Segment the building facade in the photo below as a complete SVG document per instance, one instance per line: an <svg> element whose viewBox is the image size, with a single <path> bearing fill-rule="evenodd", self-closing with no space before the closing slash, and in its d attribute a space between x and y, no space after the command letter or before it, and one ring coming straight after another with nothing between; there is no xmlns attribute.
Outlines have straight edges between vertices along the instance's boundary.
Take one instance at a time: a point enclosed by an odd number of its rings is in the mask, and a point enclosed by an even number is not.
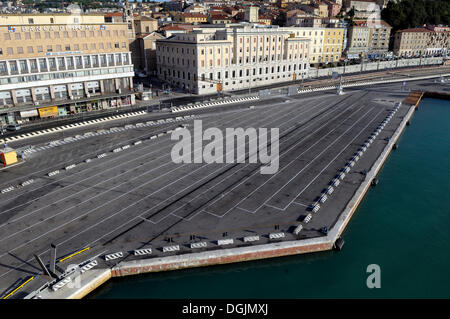
<svg viewBox="0 0 450 319"><path fill-rule="evenodd" d="M348 42L347 55L358 55L362 57L373 56L380 56L388 52L389 48L389 41L392 27L384 21L380 20L376 21L359 20L355 20L353 25L349 27L348 38Z"/></svg>
<svg viewBox="0 0 450 319"><path fill-rule="evenodd" d="M345 30L344 28L325 28L324 33L323 49L322 62L338 62L340 59L342 54L344 42Z"/></svg>
<svg viewBox="0 0 450 319"><path fill-rule="evenodd" d="M271 84L275 82L286 82L299 79L307 74L309 67L309 59L308 55L310 40L296 36L294 32L286 28L258 25L250 25L246 26L234 26L226 28L201 28L185 34L179 34L170 39L156 41L158 77L170 84L196 94L211 94L219 92L239 90Z"/></svg>
<svg viewBox="0 0 450 319"><path fill-rule="evenodd" d="M394 39L394 54L398 56L418 56L423 55L446 54L450 51L450 32L449 28L431 26L433 27L424 27L405 29L396 32Z"/></svg>
<svg viewBox="0 0 450 319"><path fill-rule="evenodd" d="M127 23L105 23L104 15L42 14L31 15L8 15L0 17L0 98L0 120L3 124L16 122L20 123L44 117L55 117L89 111L127 106L134 104L133 83L132 79L134 75L129 48Z"/></svg>

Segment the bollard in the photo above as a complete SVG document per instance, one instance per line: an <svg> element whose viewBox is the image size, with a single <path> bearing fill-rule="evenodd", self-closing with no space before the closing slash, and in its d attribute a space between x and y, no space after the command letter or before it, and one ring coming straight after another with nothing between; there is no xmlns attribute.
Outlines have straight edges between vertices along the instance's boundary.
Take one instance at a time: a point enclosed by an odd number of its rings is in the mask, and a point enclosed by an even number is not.
<svg viewBox="0 0 450 319"><path fill-rule="evenodd" d="M34 179L31 179L26 181L22 183L21 182L21 186L26 186L34 182Z"/></svg>
<svg viewBox="0 0 450 319"><path fill-rule="evenodd" d="M281 232L277 233L270 233L269 235L269 239L273 240L276 239L281 239L285 237L285 233L284 232Z"/></svg>
<svg viewBox="0 0 450 319"><path fill-rule="evenodd" d="M217 240L217 244L220 246L233 244L234 240L233 242L233 239L224 239L220 240Z"/></svg>
<svg viewBox="0 0 450 319"><path fill-rule="evenodd" d="M309 223L309 222L312 218L312 214L309 214L304 218L303 222L305 223Z"/></svg>
<svg viewBox="0 0 450 319"><path fill-rule="evenodd" d="M111 260L112 260L123 257L123 253L121 252L116 252L118 253L114 253L106 255L105 254L105 259L106 261Z"/></svg>
<svg viewBox="0 0 450 319"><path fill-rule="evenodd" d="M170 246L167 246L163 247L163 253L168 252L179 251L180 249L179 245L174 245Z"/></svg>
<svg viewBox="0 0 450 319"><path fill-rule="evenodd" d="M81 273L85 273L84 272L91 269L97 265L98 265L98 262L95 260L92 261L86 265L81 268Z"/></svg>
<svg viewBox="0 0 450 319"><path fill-rule="evenodd" d="M260 239L258 235L253 235L255 236L247 236L243 238L244 242L250 242L259 241L259 239Z"/></svg>
<svg viewBox="0 0 450 319"><path fill-rule="evenodd" d="M13 190L14 190L14 186L11 186L7 188L2 190L1 192L2 194L5 193L9 192Z"/></svg>
<svg viewBox="0 0 450 319"><path fill-rule="evenodd" d="M303 227L301 224L299 225L294 229L293 233L296 235L298 235L300 233L303 228Z"/></svg>
<svg viewBox="0 0 450 319"><path fill-rule="evenodd" d="M53 171L47 174L49 177L52 176L57 175L55 174L59 174L59 170L54 170L56 171Z"/></svg>
<svg viewBox="0 0 450 319"><path fill-rule="evenodd" d="M334 191L334 188L331 186L327 187L327 188L325 192L325 194L331 195Z"/></svg>
<svg viewBox="0 0 450 319"><path fill-rule="evenodd" d="M134 250L134 254L135 256L140 255L147 255L152 253L152 249L148 248L146 249L144 249Z"/></svg>
<svg viewBox="0 0 450 319"><path fill-rule="evenodd" d="M207 242L199 242L195 243L191 243L190 246L191 249L200 248L201 248L207 247Z"/></svg>
<svg viewBox="0 0 450 319"><path fill-rule="evenodd" d="M316 203L317 204L313 204L312 207L311 211L314 213L318 212L319 211L321 207L320 204Z"/></svg>

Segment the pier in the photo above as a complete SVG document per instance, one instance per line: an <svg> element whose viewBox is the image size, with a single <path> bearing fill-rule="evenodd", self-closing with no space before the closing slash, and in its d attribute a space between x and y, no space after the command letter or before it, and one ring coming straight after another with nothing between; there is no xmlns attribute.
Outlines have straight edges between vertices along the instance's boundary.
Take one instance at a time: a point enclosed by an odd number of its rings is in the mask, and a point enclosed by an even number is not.
<svg viewBox="0 0 450 319"><path fill-rule="evenodd" d="M75 228L70 241L59 243L60 255L55 268L66 272L69 265L77 265L81 270L95 260L97 264L78 275L69 275L71 282L64 283L62 278L49 283L40 274L10 297L33 298L82 298L111 278L153 272L238 262L330 250L338 246L343 249L340 239L345 228L412 116L421 99L428 96L422 85L430 82L430 78L422 81L408 82L409 90L399 93L400 84L379 84L371 86L344 88L345 95L336 96L334 92L326 92L273 97L256 103L250 101L228 107L218 107L216 112L208 113L203 111L192 114L208 123L223 123L227 118L236 125L251 125L256 121L280 127L280 170L272 179L254 174L260 167L239 165L227 169L215 165L200 174L195 173L199 167L185 168L173 167L163 173L169 178L147 185L158 189L146 189L133 194L124 186L110 201L121 195L125 205L137 205L133 211L127 211L127 220L114 218L129 206L99 208L98 215L90 215L85 224L82 214L60 222L73 224ZM92 185L117 177L138 168L128 163L136 158L146 159L148 148L158 156L164 156L158 145L164 145L169 139L167 132L175 129L179 122L166 121L158 123L129 124L126 134L138 136L143 124L153 126L148 139L121 140L120 125L114 124L119 144L128 145L126 152L114 152L120 145L111 145L109 150L98 150L98 154L107 154L100 158L89 156L92 162L82 158L71 170L64 170L69 164L61 167L58 175L48 177L46 183L38 177L34 179L33 187L38 187L53 180L70 179L69 187L84 180L71 177L84 172L91 165L97 165L102 179L95 179L97 172L93 171L83 178L93 178ZM154 199L152 208L139 201L161 188L167 188L168 193L163 200L164 206ZM127 180L149 182L146 169L129 176ZM20 229L11 228L5 236L12 239ZM193 118L185 118L185 114L176 114L191 126ZM61 215L71 207L61 202ZM114 161L119 165L126 165L122 169L112 170ZM51 203L39 200L38 209ZM53 153L63 152L65 145L54 149ZM89 236L85 239L77 235L88 232ZM102 196L103 188L92 195ZM90 209L96 209L97 203L92 201ZM187 182L182 179L189 174L191 179ZM304 219L309 213L312 217L308 222ZM431 91L440 92L437 84ZM41 253L45 262L48 253ZM135 184L136 190L145 184ZM13 191L6 195L14 199ZM105 138L103 133L94 139ZM19 220L23 215L18 215L13 220ZM13 286L5 295L17 288Z"/></svg>

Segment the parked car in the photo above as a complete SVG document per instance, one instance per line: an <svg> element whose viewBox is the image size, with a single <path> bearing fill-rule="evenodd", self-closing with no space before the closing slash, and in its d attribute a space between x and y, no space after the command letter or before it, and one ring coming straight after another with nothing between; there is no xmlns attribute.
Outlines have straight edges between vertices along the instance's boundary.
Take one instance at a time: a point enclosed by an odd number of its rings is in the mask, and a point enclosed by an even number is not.
<svg viewBox="0 0 450 319"><path fill-rule="evenodd" d="M6 129L8 131L17 131L21 129L20 125L18 124L11 124L7 126Z"/></svg>

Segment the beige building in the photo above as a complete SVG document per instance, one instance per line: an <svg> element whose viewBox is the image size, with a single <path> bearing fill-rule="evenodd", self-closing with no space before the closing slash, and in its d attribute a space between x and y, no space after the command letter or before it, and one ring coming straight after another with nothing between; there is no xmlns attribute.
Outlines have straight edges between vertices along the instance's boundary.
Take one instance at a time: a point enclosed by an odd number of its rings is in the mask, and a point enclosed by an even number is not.
<svg viewBox="0 0 450 319"><path fill-rule="evenodd" d="M145 71L147 75L156 75L156 40L165 39L165 37L160 34L156 32L151 32L153 33L139 35L136 40L138 53L133 61L135 68L141 71Z"/></svg>
<svg viewBox="0 0 450 319"><path fill-rule="evenodd" d="M255 23L259 21L259 8L254 6L250 6L245 8L245 21L253 23Z"/></svg>
<svg viewBox="0 0 450 319"><path fill-rule="evenodd" d="M275 82L287 82L302 78L307 74L309 67L308 55L310 40L296 36L292 29L254 24L245 26L237 24L227 28L199 28L185 34L178 34L170 39L156 41L157 53L158 76L161 80L196 94L210 94L222 91L229 91L246 89L271 84Z"/></svg>
<svg viewBox="0 0 450 319"><path fill-rule="evenodd" d="M139 35L151 33L158 30L158 21L155 19L150 17L144 16L137 16L139 17L134 17L133 22L136 35Z"/></svg>
<svg viewBox="0 0 450 319"><path fill-rule="evenodd" d="M206 23L207 21L207 16L203 14L199 13L186 13L182 12L184 13L176 13L174 16L174 21L186 23L191 23L195 24L202 23Z"/></svg>
<svg viewBox="0 0 450 319"><path fill-rule="evenodd" d="M344 28L327 28L324 30L324 34L322 62L338 62L341 57L343 49L345 30Z"/></svg>
<svg viewBox="0 0 450 319"><path fill-rule="evenodd" d="M381 55L388 52L389 46L389 40L392 27L384 21L381 20L377 21L355 20L353 25L349 28L347 54L352 55L359 55L366 58L369 55L376 54Z"/></svg>
<svg viewBox="0 0 450 319"><path fill-rule="evenodd" d="M449 28L429 27L421 27L417 28L405 29L396 32L394 40L394 54L398 56L417 56L422 55L445 54L449 52L450 42L450 33Z"/></svg>
<svg viewBox="0 0 450 319"><path fill-rule="evenodd" d="M184 12L191 13L196 13L207 14L207 11L203 5L199 3L196 3L188 7L184 10Z"/></svg>
<svg viewBox="0 0 450 319"><path fill-rule="evenodd" d="M309 64L316 64L324 62L323 59L324 37L326 28L322 27L318 28L302 27L288 27L285 29L291 30L295 35L297 37L305 38L310 40L309 53Z"/></svg>
<svg viewBox="0 0 450 319"><path fill-rule="evenodd" d="M104 15L55 14L10 15L0 16L0 122L10 123L50 116L54 117L94 110L112 108L135 104L132 78L134 74L128 40L128 27L126 23L105 23Z"/></svg>

